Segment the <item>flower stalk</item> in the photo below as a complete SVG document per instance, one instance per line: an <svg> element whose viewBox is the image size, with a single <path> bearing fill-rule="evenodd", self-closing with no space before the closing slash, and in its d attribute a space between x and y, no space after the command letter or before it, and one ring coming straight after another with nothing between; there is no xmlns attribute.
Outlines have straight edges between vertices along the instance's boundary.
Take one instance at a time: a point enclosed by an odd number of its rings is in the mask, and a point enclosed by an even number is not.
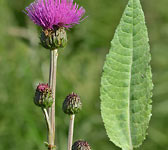
<svg viewBox="0 0 168 150"><path fill-rule="evenodd" d="M43 111L46 122L48 131L51 130L51 127L49 118L48 113L46 109L47 108L42 108L42 112Z"/></svg>
<svg viewBox="0 0 168 150"><path fill-rule="evenodd" d="M67 96L66 97L63 103L62 108L65 114L68 114L70 117L69 127L68 142L68 150L71 150L72 148L73 136L74 124L75 114L76 114L80 111L82 107L82 102L81 104L80 97L75 93L73 92Z"/></svg>
<svg viewBox="0 0 168 150"><path fill-rule="evenodd" d="M50 53L50 65L49 80L49 86L52 90L53 102L52 106L49 108L48 109L49 119L51 127L51 130L49 130L48 135L48 150L53 150L53 149L55 146L55 100L56 84L56 71L57 65L58 51L56 48L55 50L51 50Z"/></svg>
<svg viewBox="0 0 168 150"><path fill-rule="evenodd" d="M70 115L69 130L68 139L68 150L71 150L72 148L73 136L74 124L75 114L71 114L73 115Z"/></svg>

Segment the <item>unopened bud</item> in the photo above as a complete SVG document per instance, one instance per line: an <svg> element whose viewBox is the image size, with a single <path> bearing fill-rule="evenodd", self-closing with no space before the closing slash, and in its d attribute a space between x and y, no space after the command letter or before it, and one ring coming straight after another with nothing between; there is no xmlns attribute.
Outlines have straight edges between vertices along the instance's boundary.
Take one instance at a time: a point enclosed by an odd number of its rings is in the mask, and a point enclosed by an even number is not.
<svg viewBox="0 0 168 150"><path fill-rule="evenodd" d="M46 48L47 49L53 50L59 48L64 48L66 46L67 42L67 37L66 32L64 27L54 27L54 30L50 29L49 30L45 29L47 30L42 30L40 39L41 41L42 46Z"/></svg>
<svg viewBox="0 0 168 150"><path fill-rule="evenodd" d="M79 140L75 142L72 147L72 150L91 150L90 146L89 145L86 141Z"/></svg>
<svg viewBox="0 0 168 150"><path fill-rule="evenodd" d="M63 103L63 107L62 108L64 112L65 113L70 115L75 114L76 114L81 110L82 106L82 104L80 100L80 97L76 94L72 92L72 94L69 94L65 99Z"/></svg>
<svg viewBox="0 0 168 150"><path fill-rule="evenodd" d="M45 108L47 108L51 107L52 103L53 103L52 92L49 86L47 85L49 84L39 84L36 89L34 100L34 102L37 106Z"/></svg>

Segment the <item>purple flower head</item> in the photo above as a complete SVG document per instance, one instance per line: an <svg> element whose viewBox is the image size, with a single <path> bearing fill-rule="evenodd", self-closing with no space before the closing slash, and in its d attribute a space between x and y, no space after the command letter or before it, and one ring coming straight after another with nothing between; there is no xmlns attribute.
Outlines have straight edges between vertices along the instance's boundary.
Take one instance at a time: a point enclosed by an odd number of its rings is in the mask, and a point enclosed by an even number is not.
<svg viewBox="0 0 168 150"><path fill-rule="evenodd" d="M36 90L40 92L44 92L46 89L50 89L49 88L48 84L45 84L43 83L38 85Z"/></svg>
<svg viewBox="0 0 168 150"><path fill-rule="evenodd" d="M40 26L44 29L53 29L56 27L61 27L70 28L76 24L78 24L83 20L82 18L85 13L85 9L83 7L79 7L76 3L74 4L73 5L73 0L34 0L36 1L32 3L27 7L25 8L26 12L25 12L34 23Z"/></svg>

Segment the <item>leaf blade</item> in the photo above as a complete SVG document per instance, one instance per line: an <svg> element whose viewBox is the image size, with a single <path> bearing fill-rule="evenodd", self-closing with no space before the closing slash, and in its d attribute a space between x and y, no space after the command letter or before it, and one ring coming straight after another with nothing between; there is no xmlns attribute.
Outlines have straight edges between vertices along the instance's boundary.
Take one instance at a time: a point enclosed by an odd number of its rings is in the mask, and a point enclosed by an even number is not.
<svg viewBox="0 0 168 150"><path fill-rule="evenodd" d="M101 112L107 133L111 141L115 143L118 146L125 150L131 150L135 147L138 147L142 142L145 137L147 129L151 114L151 94L152 86L151 73L151 69L149 64L151 57L149 51L148 37L147 30L145 25L144 16L139 0L129 0L128 4L121 19L119 26L118 26L113 39L111 43L111 48L109 54L107 55L103 70L104 70L103 75L101 79Z"/></svg>

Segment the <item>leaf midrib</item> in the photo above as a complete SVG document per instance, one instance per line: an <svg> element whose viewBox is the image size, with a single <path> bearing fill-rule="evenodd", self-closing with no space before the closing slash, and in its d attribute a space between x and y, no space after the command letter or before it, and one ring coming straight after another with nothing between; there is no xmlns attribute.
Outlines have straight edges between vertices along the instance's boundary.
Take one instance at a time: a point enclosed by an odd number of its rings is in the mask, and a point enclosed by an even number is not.
<svg viewBox="0 0 168 150"><path fill-rule="evenodd" d="M133 30L134 26L133 24L134 22L134 0L132 0L132 37L131 35L132 39L132 53L131 57L130 72L129 81L128 96L128 122L129 136L130 150L133 150L132 140L131 131L131 115L130 108L131 110L130 106L131 108L130 102L131 104L130 100L131 102L130 96L131 90L131 86L132 72L133 59L134 51L134 47L133 36L133 32L134 28Z"/></svg>

